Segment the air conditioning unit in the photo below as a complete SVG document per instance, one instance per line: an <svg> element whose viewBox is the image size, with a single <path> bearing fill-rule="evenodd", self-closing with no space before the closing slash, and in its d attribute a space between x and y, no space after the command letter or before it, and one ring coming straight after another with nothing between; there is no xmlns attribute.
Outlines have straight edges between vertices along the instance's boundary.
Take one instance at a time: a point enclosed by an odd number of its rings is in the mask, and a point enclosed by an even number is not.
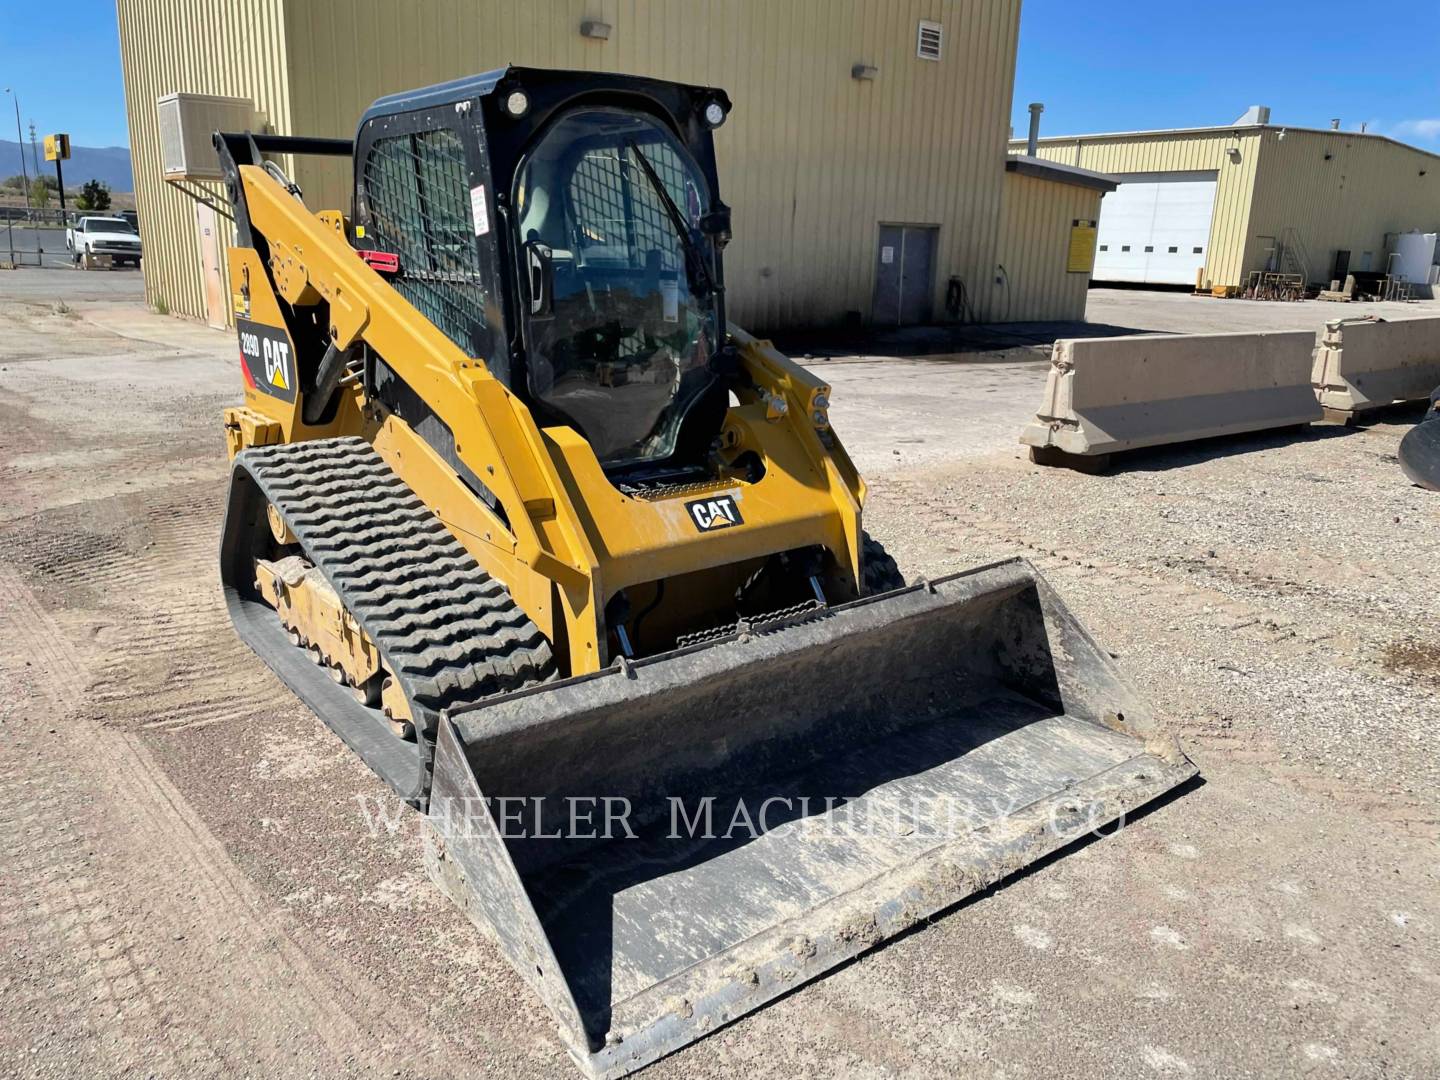
<svg viewBox="0 0 1440 1080"><path fill-rule="evenodd" d="M163 179L171 181L214 181L222 178L212 138L216 131L243 132L262 132L265 128L265 119L250 99L191 93L170 93L159 98L157 104Z"/></svg>

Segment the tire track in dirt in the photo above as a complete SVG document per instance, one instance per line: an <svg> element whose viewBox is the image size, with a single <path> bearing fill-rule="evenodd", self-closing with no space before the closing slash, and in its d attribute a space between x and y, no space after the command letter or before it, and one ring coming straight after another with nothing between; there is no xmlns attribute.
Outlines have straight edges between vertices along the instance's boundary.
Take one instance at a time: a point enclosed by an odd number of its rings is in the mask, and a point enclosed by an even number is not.
<svg viewBox="0 0 1440 1080"><path fill-rule="evenodd" d="M44 1011L60 1017L84 1011L86 1027L106 1031L103 1057L107 1071L160 1068L173 1073L193 1071L204 1063L169 1039L172 1018L152 966L139 951L137 938L113 908L114 892L101 884L95 831L80 824L94 797L78 785L73 758L64 751L76 734L72 711L83 698L88 671L57 626L13 569L0 563L0 592L8 601L0 610L0 640L7 642L6 667L24 667L31 708L44 707L49 740L41 740L38 718L19 716L19 729L7 732L23 752L26 767L0 770L0 831L5 837L6 888L0 891L0 914L10 954L24 960L23 994Z"/></svg>
<svg viewBox="0 0 1440 1080"><path fill-rule="evenodd" d="M61 1022L104 1033L105 1071L141 1070L172 1075L217 1075L261 1071L369 1072L403 1063L444 1070L445 1047L274 905L246 878L151 757L137 733L98 726L74 709L84 698L95 656L75 647L13 567L0 563L1 673L28 693L28 709L53 716L53 729L26 718L6 727L7 741L27 767L0 771L0 828L5 838L4 936L13 953L27 957L26 973L3 983L4 992L39 998L47 1020L25 1035L42 1042ZM17 1044L5 1037L19 1067L56 1063ZM84 1053L90 1039L63 1038L68 1053ZM24 1013L18 1001L7 1015Z"/></svg>
<svg viewBox="0 0 1440 1080"><path fill-rule="evenodd" d="M92 838L65 817L61 801L72 797L71 778L58 760L37 760L25 769L0 772L0 830L6 838L5 888L0 889L0 916L7 953L15 967L5 989L16 993L16 1002L5 1013L12 1018L40 1013L59 1018L84 1013L83 1027L104 1030L103 1070L115 1073L141 1069L179 1075L203 1067L204 1058L172 1041L173 1011L150 963L110 902L94 856ZM26 1042L43 1040L43 1029L32 1024ZM22 1063L29 1047L14 1044L11 1049Z"/></svg>
<svg viewBox="0 0 1440 1080"><path fill-rule="evenodd" d="M1158 603L1239 640L1277 660L1353 669L1361 667L1330 646L1335 633L1298 630L1293 619L1194 583L1167 580L1152 571L1079 549L1050 547L1032 542L1012 523L986 517L936 495L936 488L913 476L889 476L873 487L898 493L906 506L922 509L937 528L979 534L996 543L1014 547L1064 593L1066 578L1104 579L1110 608L1136 612ZM1166 720L1185 745L1209 750L1231 761L1253 765L1278 781L1356 807L1371 817L1426 838L1440 837L1440 816L1433 807L1402 793L1369 788L1350 780L1326 776L1295 761L1271 739L1218 727L1215 720L1171 713Z"/></svg>
<svg viewBox="0 0 1440 1080"><path fill-rule="evenodd" d="M41 513L7 530L0 544L12 559L25 559L30 578L42 589L59 593L60 602L95 611L94 638L101 647L85 697L85 711L104 723L129 729L179 731L251 719L292 702L275 680L258 676L259 667L232 635L214 570L223 494L207 484L127 497L117 501L118 533L96 533L76 527L77 519L94 523L95 506Z"/></svg>

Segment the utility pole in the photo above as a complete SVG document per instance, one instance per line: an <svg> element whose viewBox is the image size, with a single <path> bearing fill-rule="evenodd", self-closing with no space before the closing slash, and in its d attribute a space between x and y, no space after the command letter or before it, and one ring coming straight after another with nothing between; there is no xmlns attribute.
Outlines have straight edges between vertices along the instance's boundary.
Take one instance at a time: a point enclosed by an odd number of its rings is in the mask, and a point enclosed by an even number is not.
<svg viewBox="0 0 1440 1080"><path fill-rule="evenodd" d="M20 111L18 101L18 97L11 88L6 87L5 92L13 97L15 105L15 109L17 136L20 160L22 167L22 178L24 182L26 206L28 206L30 193L29 188L28 172L26 168L23 151L23 137L21 133Z"/></svg>

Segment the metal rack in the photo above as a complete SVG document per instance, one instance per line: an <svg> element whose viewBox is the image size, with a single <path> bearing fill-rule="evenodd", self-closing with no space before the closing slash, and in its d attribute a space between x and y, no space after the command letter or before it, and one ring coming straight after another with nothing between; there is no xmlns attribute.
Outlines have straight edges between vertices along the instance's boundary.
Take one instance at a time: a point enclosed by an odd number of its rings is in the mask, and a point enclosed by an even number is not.
<svg viewBox="0 0 1440 1080"><path fill-rule="evenodd" d="M1304 299L1307 289L1307 282L1303 274L1274 271L1251 271L1243 293L1244 298L1254 300L1281 301L1296 301Z"/></svg>

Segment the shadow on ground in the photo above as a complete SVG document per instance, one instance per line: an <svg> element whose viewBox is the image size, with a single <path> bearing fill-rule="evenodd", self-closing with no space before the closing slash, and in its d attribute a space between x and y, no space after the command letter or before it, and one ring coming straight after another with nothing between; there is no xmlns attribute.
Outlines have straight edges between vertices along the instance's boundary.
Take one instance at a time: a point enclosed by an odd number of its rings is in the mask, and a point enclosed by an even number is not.
<svg viewBox="0 0 1440 1080"><path fill-rule="evenodd" d="M864 327L840 327L786 331L772 336L776 346L785 354L801 358L836 356L916 357L1040 347L1047 348L1060 338L1090 338L1164 332L1150 329L1077 321L989 324L960 323L892 328Z"/></svg>
<svg viewBox="0 0 1440 1080"><path fill-rule="evenodd" d="M1275 449L1301 441L1318 441L1345 437L1359 433L1370 424L1382 422L1401 423L1422 418L1423 410L1414 404L1391 406L1366 419L1365 423L1352 426L1313 424L1246 434L1223 436L1183 443L1132 450L1113 454L1103 472L1109 474L1166 472L1229 457ZM1324 476L1311 477L1316 483L1330 482Z"/></svg>

